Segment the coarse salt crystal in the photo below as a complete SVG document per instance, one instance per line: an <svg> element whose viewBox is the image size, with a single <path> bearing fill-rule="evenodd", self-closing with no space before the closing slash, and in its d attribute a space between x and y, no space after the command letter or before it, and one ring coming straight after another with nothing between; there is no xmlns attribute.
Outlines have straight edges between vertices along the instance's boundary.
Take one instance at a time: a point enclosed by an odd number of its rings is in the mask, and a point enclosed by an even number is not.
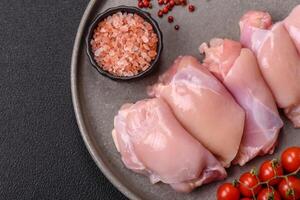
<svg viewBox="0 0 300 200"><path fill-rule="evenodd" d="M123 32L127 32L128 30L128 26L124 25L125 26L120 27L120 30Z"/></svg>
<svg viewBox="0 0 300 200"><path fill-rule="evenodd" d="M136 14L119 12L108 17L99 23L94 32L94 39L90 42L96 61L105 70L117 76L132 76L137 74L148 69L151 62L157 54L157 47L158 39L156 34L153 30L152 25Z"/></svg>
<svg viewBox="0 0 300 200"><path fill-rule="evenodd" d="M99 56L102 50L101 48L100 48L96 50L94 54L96 55L94 56Z"/></svg>
<svg viewBox="0 0 300 200"><path fill-rule="evenodd" d="M144 36L142 36L142 39L144 43L148 43L149 41L148 37Z"/></svg>

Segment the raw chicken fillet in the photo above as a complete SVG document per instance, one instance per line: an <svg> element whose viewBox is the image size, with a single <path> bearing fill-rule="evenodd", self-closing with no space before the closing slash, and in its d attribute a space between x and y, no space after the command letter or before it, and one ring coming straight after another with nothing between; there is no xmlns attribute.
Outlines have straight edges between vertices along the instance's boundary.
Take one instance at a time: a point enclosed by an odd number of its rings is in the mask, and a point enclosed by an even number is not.
<svg viewBox="0 0 300 200"><path fill-rule="evenodd" d="M226 178L226 171L212 154L207 150L182 127L176 119L168 105L161 99L155 98L152 99L140 101L135 104L127 104L123 106L115 118L114 123L115 128L113 131L113 136L115 144L122 157L122 159L126 167L134 171L148 176L153 184L160 181L164 183L169 184L176 190L180 192L189 192L197 187L210 182Z"/></svg>
<svg viewBox="0 0 300 200"><path fill-rule="evenodd" d="M269 14L261 11L250 11L243 16L240 21L241 35L241 41L243 45L253 50L256 54L261 71L265 80L269 86L274 96L278 106L284 110L286 115L293 123L295 127L300 127L300 58L295 45L288 32L283 22L279 22L271 26L272 22ZM264 15L266 17L260 17Z"/></svg>
<svg viewBox="0 0 300 200"><path fill-rule="evenodd" d="M210 41L210 46L205 43L201 45L200 52L205 54L204 65L206 67L215 75L220 79L233 95L237 101L244 109L246 113L246 117L244 133L239 151L234 161L236 163L242 165L259 155L264 155L269 153L273 153L274 148L278 138L278 135L283 124L282 120L280 118L273 96L263 78L259 69L257 61L251 50L242 47L240 43L226 39L214 39Z"/></svg>
<svg viewBox="0 0 300 200"><path fill-rule="evenodd" d="M192 56L184 56L178 58L166 73L161 76L158 83L150 88L149 94L164 99L171 107L176 117L186 130L196 138L211 152L222 162L223 166L228 167L237 154L243 133L245 114L242 108L237 104L232 96L216 78Z"/></svg>
<svg viewBox="0 0 300 200"><path fill-rule="evenodd" d="M290 14L284 21L284 24L288 31L296 46L298 50L298 53L300 53L300 5L299 5L295 7Z"/></svg>

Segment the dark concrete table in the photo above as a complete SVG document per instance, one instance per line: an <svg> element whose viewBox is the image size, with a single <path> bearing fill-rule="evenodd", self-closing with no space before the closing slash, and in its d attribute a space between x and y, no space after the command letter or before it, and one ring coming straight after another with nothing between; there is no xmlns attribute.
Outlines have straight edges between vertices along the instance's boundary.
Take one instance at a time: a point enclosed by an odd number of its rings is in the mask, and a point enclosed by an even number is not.
<svg viewBox="0 0 300 200"><path fill-rule="evenodd" d="M108 199L117 200L126 199L105 178L92 160L85 147L78 130L72 106L70 86L70 64L73 42L80 19L89 0L0 0L0 123L0 200L43 199L99 199L103 200Z"/></svg>

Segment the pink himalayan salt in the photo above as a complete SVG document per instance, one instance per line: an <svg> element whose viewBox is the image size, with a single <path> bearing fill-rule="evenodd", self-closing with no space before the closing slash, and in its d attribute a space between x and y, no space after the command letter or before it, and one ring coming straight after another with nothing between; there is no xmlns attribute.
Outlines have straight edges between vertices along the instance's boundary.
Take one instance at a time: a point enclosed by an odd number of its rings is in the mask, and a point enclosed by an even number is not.
<svg viewBox="0 0 300 200"><path fill-rule="evenodd" d="M105 70L114 75L119 76L131 76L136 75L143 71L147 70L150 66L151 61L154 60L157 55L157 47L158 39L157 35L154 31L152 25L136 14L118 12L108 17L99 23L98 26L94 31L93 39L91 41L92 50L94 54L94 58L98 64L100 66Z"/></svg>

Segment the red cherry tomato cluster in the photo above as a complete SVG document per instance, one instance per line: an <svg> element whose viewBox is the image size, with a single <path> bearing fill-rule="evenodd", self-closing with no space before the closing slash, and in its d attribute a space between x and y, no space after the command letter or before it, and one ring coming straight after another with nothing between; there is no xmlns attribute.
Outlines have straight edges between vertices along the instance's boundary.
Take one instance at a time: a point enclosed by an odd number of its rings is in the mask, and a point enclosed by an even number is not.
<svg viewBox="0 0 300 200"><path fill-rule="evenodd" d="M186 0L157 0L158 5L162 7L161 8L157 13L158 17L162 18L165 14L166 15L171 12L174 7L177 6L186 6L188 3L188 1ZM152 5L151 0L138 0L138 7L141 8L152 8ZM188 9L190 12L194 12L196 8L194 5L190 4L189 4ZM168 22L172 24L174 20L174 16L169 16L168 18ZM176 25L174 26L175 30L179 30L179 25Z"/></svg>
<svg viewBox="0 0 300 200"><path fill-rule="evenodd" d="M298 178L300 174L300 147L298 146L296 147L291 147L287 149L282 153L280 162L277 160L267 160L261 164L258 174L256 170L252 170L241 175L239 179L233 182L235 183L225 183L221 185L218 189L217 194L217 200L300 200L300 178Z"/></svg>

